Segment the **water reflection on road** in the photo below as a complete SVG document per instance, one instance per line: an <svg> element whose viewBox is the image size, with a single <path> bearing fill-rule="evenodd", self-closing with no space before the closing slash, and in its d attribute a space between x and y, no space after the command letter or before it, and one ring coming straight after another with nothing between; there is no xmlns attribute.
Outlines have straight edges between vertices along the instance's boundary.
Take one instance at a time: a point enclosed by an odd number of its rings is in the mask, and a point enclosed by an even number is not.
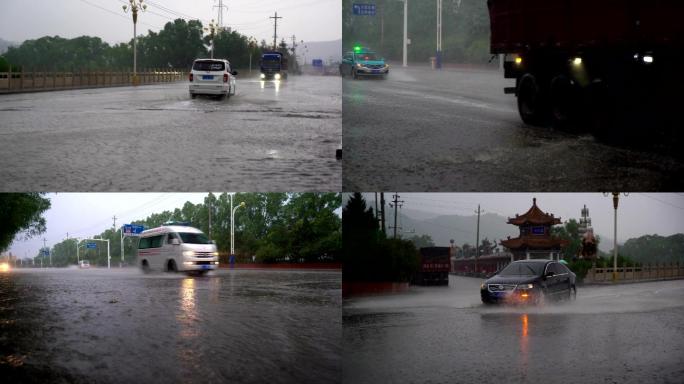
<svg viewBox="0 0 684 384"><path fill-rule="evenodd" d="M479 280L452 276L449 287L414 287L408 293L347 299L344 303L343 318L343 382L364 383L391 382L426 383L472 383L604 382L629 383L681 381L684 352L684 329L681 325L684 314L684 280L613 286L596 286L580 287L576 303L550 303L541 307L515 306L484 306L479 299Z"/></svg>
<svg viewBox="0 0 684 384"><path fill-rule="evenodd" d="M136 270L22 270L0 277L0 330L3 337L0 343L0 373L11 382L178 382L195 383L214 382L269 383L339 382L341 351L341 274L337 272L257 271L221 271L205 277L189 277L179 274L144 275Z"/></svg>

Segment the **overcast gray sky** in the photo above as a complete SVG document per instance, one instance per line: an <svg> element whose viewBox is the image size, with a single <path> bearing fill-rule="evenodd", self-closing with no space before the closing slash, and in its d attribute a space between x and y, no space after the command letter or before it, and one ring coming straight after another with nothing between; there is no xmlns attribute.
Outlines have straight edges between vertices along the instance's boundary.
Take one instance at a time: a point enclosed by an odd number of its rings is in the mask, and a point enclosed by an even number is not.
<svg viewBox="0 0 684 384"><path fill-rule="evenodd" d="M113 225L113 216L117 217L116 224L117 228L135 220L144 219L151 214L182 207L187 200L195 204L203 202L208 193L64 193L52 194L45 196L51 200L51 209L44 214L47 221L47 232L41 236L24 241L19 238L10 246L9 252L21 258L35 256L43 245L43 237L47 240L46 245L51 247L65 239L68 231L70 237L85 238L99 234Z"/></svg>
<svg viewBox="0 0 684 384"><path fill-rule="evenodd" d="M611 196L605 196L601 193L399 193L400 199L404 201L403 208L421 211L433 216L457 214L462 215L474 215L479 203L483 213L494 213L507 217L513 217L517 214L523 214L531 207L533 197L537 198L537 206L544 211L561 217L564 222L571 218L579 219L583 205L588 207L595 233L613 238L614 209ZM646 234L659 234L665 236L684 232L684 194L656 193L632 193L627 196L620 195L618 211L618 241L622 242L628 239ZM367 205L374 207L374 194L366 194ZM386 193L385 198L389 203L394 193Z"/></svg>
<svg viewBox="0 0 684 384"><path fill-rule="evenodd" d="M70 38L86 35L99 37L111 44L130 41L134 32L131 14L124 14L122 7L128 0L3 0L0 4L0 38L15 42L42 37L46 35ZM223 14L224 26L231 27L241 33L261 40L272 41L273 31L273 20L269 18L277 11L282 19L278 19L278 37L286 37L288 42L294 34L298 41L327 41L341 39L341 0L224 0L223 4L228 7ZM148 6L147 12L140 14L138 21L138 34L147 34L147 30L159 31L168 22L179 17L187 19L200 19L205 26L212 19L218 20L218 0L151 0L145 2Z"/></svg>

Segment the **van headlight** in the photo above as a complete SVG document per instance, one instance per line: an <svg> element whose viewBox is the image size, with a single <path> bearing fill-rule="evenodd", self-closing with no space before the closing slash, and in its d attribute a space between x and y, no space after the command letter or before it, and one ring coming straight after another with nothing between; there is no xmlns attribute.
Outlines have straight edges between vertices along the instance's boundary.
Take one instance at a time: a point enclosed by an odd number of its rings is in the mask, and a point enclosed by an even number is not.
<svg viewBox="0 0 684 384"><path fill-rule="evenodd" d="M274 77L275 80L279 80L281 79L281 75L279 74L275 74Z"/></svg>
<svg viewBox="0 0 684 384"><path fill-rule="evenodd" d="M182 251L184 252L182 253L184 257L193 257L195 256L195 252L190 250L186 251Z"/></svg>
<svg viewBox="0 0 684 384"><path fill-rule="evenodd" d="M212 254L212 256L217 257L219 256L219 253L215 251L215 252L210 253Z"/></svg>
<svg viewBox="0 0 684 384"><path fill-rule="evenodd" d="M265 77L266 77L264 73L261 73L260 76L261 79L265 79Z"/></svg>

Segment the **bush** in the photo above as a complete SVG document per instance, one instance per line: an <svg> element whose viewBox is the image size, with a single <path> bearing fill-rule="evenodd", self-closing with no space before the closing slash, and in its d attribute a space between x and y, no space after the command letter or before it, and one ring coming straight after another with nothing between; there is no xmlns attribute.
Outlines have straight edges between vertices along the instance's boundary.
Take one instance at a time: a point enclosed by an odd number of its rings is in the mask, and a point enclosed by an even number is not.
<svg viewBox="0 0 684 384"><path fill-rule="evenodd" d="M592 263L590 260L579 259L571 261L567 266L576 274L577 278L578 283L584 282L583 281L586 276L588 271L592 267Z"/></svg>

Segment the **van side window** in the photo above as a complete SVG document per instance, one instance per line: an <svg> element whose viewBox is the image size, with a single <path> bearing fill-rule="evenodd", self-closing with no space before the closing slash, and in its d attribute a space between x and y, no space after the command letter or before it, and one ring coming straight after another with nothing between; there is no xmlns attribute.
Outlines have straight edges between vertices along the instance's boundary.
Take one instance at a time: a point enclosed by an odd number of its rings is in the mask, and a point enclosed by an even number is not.
<svg viewBox="0 0 684 384"><path fill-rule="evenodd" d="M157 235L159 236L155 236L143 238L140 239L138 248L140 249L155 248L159 248L162 246L164 235Z"/></svg>
<svg viewBox="0 0 684 384"><path fill-rule="evenodd" d="M179 239L177 234L175 233L169 233L167 242L168 244L172 244L172 240L175 239Z"/></svg>
<svg viewBox="0 0 684 384"><path fill-rule="evenodd" d="M165 235L160 235L158 236L149 237L151 241L150 248L158 248L162 247L164 236Z"/></svg>

